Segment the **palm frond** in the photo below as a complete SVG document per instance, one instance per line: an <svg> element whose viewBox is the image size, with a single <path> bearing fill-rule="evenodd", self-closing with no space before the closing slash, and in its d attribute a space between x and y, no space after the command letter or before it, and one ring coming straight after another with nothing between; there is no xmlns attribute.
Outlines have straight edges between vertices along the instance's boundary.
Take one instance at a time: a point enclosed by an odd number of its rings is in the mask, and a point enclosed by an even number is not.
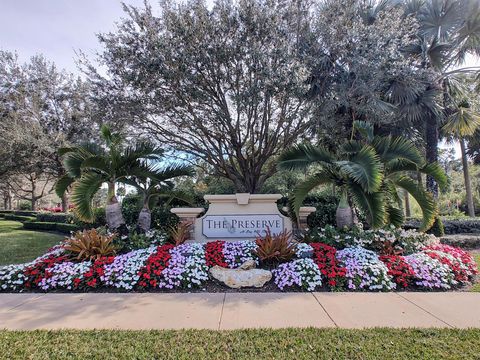
<svg viewBox="0 0 480 360"><path fill-rule="evenodd" d="M368 146L363 146L363 148L348 161L338 161L337 163L345 174L348 174L353 180L364 188L366 192L372 193L377 191L381 184L383 175L382 174L382 166L376 153L373 147L366 145Z"/></svg>
<svg viewBox="0 0 480 360"><path fill-rule="evenodd" d="M300 183L293 191L293 195L291 201L293 208L294 213L298 215L299 210L302 205L303 201L311 190L321 185L333 182L333 179L330 173L325 171L321 171L309 177L305 180Z"/></svg>
<svg viewBox="0 0 480 360"><path fill-rule="evenodd" d="M387 222L395 226L396 227L400 227L403 223L405 219L402 209L396 208L392 206L387 206L386 209L386 214Z"/></svg>
<svg viewBox="0 0 480 360"><path fill-rule="evenodd" d="M55 191L58 197L62 198L67 191L70 186L74 183L75 179L70 176L67 174L58 179L58 180L55 184Z"/></svg>
<svg viewBox="0 0 480 360"><path fill-rule="evenodd" d="M288 170L305 169L310 165L317 162L331 163L334 159L333 155L327 150L321 147L317 147L310 144L300 144L289 149L282 153L279 158L279 168L283 170Z"/></svg>
<svg viewBox="0 0 480 360"><path fill-rule="evenodd" d="M359 207L367 216L369 224L373 227L376 228L383 226L385 222L385 206L384 197L382 192L366 193L362 187L357 184L351 183L348 188L355 202Z"/></svg>
<svg viewBox="0 0 480 360"><path fill-rule="evenodd" d="M419 186L417 182L412 179L405 176L400 176L394 180L396 185L406 190L417 202L420 207L422 212L423 218L422 224L420 230L423 231L427 230L431 227L434 222L437 211L436 205L432 195Z"/></svg>
<svg viewBox="0 0 480 360"><path fill-rule="evenodd" d="M72 195L72 202L75 206L75 211L79 218L84 221L89 222L94 221L94 215L92 209L92 201L95 194L100 188L102 184L105 180L102 176L96 173L91 172L85 173L74 183Z"/></svg>

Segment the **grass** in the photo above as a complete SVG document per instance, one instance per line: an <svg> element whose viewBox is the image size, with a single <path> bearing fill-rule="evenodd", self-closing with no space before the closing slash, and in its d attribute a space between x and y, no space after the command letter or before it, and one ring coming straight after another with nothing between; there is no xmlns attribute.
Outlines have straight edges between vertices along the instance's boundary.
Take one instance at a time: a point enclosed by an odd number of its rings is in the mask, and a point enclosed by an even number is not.
<svg viewBox="0 0 480 360"><path fill-rule="evenodd" d="M480 329L461 330L457 329L379 329L357 330L335 329L309 329L285 329L277 330L265 329L224 331L220 332L204 330L158 331L123 331L113 330L91 331L0 331L0 353L2 358L9 359L158 359L339 359L468 359L478 358L480 351Z"/></svg>
<svg viewBox="0 0 480 360"><path fill-rule="evenodd" d="M65 237L58 234L28 230L24 230L20 222L4 220L0 220L0 266L3 265L28 262L45 253L45 251L57 243Z"/></svg>
<svg viewBox="0 0 480 360"><path fill-rule="evenodd" d="M480 252L474 252L473 255L479 269L480 271ZM470 290L472 292L480 292L480 281L475 284L474 284Z"/></svg>

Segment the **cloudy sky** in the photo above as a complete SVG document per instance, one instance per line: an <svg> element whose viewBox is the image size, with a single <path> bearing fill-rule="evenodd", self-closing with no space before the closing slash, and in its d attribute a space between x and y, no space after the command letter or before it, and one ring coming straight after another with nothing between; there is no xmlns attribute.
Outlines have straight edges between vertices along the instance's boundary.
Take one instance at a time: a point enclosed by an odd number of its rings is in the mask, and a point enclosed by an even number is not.
<svg viewBox="0 0 480 360"><path fill-rule="evenodd" d="M61 67L72 72L76 72L75 59L75 52L80 49L90 56L99 47L95 34L99 32L104 32L114 29L115 22L123 16L123 12L120 0L0 0L0 50L16 51L22 60L28 60L30 56L41 53ZM125 4L142 5L144 0L124 0Z"/></svg>

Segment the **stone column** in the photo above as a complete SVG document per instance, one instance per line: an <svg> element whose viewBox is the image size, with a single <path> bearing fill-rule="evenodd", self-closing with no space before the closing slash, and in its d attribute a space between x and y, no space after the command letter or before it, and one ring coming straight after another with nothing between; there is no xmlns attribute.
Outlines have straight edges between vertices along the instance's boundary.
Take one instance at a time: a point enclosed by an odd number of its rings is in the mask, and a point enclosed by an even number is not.
<svg viewBox="0 0 480 360"><path fill-rule="evenodd" d="M189 240L194 240L195 236L195 231L196 221L195 221L199 215L205 211L205 209L203 208L173 208L172 207L171 212L179 217L181 223L182 222L186 222L191 223L191 225L189 233Z"/></svg>
<svg viewBox="0 0 480 360"><path fill-rule="evenodd" d="M298 216L299 230L303 232L303 231L307 230L308 227L307 222L307 217L312 213L316 211L316 207L300 207Z"/></svg>

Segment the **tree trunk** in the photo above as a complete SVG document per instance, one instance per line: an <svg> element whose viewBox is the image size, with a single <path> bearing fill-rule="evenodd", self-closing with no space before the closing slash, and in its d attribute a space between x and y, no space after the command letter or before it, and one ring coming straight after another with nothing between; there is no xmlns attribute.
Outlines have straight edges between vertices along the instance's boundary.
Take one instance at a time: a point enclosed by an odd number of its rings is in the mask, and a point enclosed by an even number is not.
<svg viewBox="0 0 480 360"><path fill-rule="evenodd" d="M36 191L36 182L32 177L31 182L31 209L32 211L36 211L36 203L37 199L35 195Z"/></svg>
<svg viewBox="0 0 480 360"><path fill-rule="evenodd" d="M66 194L63 194L61 201L62 212L64 212L64 213L68 211L68 198Z"/></svg>
<svg viewBox="0 0 480 360"><path fill-rule="evenodd" d="M146 233L149 229L150 231L151 223L151 212L147 204L145 204L139 214L137 224L139 229L140 229Z"/></svg>
<svg viewBox="0 0 480 360"><path fill-rule="evenodd" d="M339 204L336 211L336 222L337 228L342 229L345 227L352 228L354 223L354 218L352 209L348 202L347 195L343 193Z"/></svg>
<svg viewBox="0 0 480 360"><path fill-rule="evenodd" d="M405 214L406 218L410 218L411 216L411 210L410 205L409 194L408 192L404 190L404 200Z"/></svg>
<svg viewBox="0 0 480 360"><path fill-rule="evenodd" d="M466 153L466 148L464 139L460 137L459 141L460 141L462 161L463 170L466 195L468 214L471 217L475 217L475 213L473 197L469 172L468 159Z"/></svg>
<svg viewBox="0 0 480 360"><path fill-rule="evenodd" d="M121 209L121 205L118 201L115 195L115 183L111 181L108 185L108 190L106 210L106 219L107 225L111 230L116 230L125 225L125 221Z"/></svg>
<svg viewBox="0 0 480 360"><path fill-rule="evenodd" d="M429 164L433 163L438 161L438 142L439 138L438 121L437 117L433 114L431 114L427 117L426 136L426 159ZM426 182L426 186L427 190L433 194L434 198L438 198L438 185L434 179L430 176L427 176Z"/></svg>

